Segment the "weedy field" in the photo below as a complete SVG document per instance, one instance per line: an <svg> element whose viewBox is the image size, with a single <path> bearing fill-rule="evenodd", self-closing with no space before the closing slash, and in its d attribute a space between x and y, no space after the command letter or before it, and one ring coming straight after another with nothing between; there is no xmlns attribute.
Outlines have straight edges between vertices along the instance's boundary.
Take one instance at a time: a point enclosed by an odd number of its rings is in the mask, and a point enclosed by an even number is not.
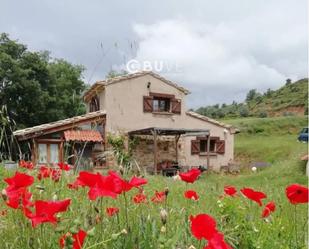
<svg viewBox="0 0 309 249"><path fill-rule="evenodd" d="M16 177L1 182L3 200L0 207L0 248L82 248L86 249L97 248L211 248L262 248L307 248L308 238L307 234L308 220L307 212L308 202L307 178L304 172L305 164L298 158L307 151L307 144L296 143L296 133L303 125L304 119L291 132L275 131L269 126L277 127L276 123L271 125L264 119L265 124L258 126L266 131L252 134L241 127L251 128L257 122L250 121L239 126L244 131L236 136L236 154L245 166L252 161L265 161L271 163L270 167L254 172L247 170L238 175L217 174L204 172L198 177L194 173L188 173L179 180L158 176L141 176L135 178L130 175L111 175L103 177L85 173L74 175L66 171L64 165L57 171L46 168L40 170L28 169L25 163L18 171L34 177L34 183L27 177ZM5 170L1 167L1 179L14 176L15 172ZM51 201L41 203L37 200ZM194 183L187 183L188 179ZM304 186L294 185L296 183Z"/></svg>

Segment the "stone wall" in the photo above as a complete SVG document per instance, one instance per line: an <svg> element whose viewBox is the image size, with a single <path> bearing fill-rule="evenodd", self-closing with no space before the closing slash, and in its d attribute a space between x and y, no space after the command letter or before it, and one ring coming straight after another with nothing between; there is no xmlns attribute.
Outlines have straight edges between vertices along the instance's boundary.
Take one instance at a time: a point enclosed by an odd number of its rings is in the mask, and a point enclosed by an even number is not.
<svg viewBox="0 0 309 249"><path fill-rule="evenodd" d="M141 168L146 167L153 167L154 163L154 156L153 152L154 144L152 137L140 137L138 143L133 151L133 156ZM165 161L176 161L176 154L175 141L174 137L167 137L159 136L157 139L157 153L158 163ZM182 150L183 148L181 139L178 143L178 161L182 160L183 155Z"/></svg>

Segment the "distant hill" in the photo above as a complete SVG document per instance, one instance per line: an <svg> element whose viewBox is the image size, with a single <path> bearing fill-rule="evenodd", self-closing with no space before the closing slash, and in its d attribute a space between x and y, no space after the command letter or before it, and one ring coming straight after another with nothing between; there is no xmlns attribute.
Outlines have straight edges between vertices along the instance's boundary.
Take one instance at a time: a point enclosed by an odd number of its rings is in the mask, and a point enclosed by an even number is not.
<svg viewBox="0 0 309 249"><path fill-rule="evenodd" d="M243 117L259 117L292 116L302 116L308 114L308 79L306 78L297 81L293 83L288 79L285 85L276 90L268 89L265 93L260 93L253 89L248 92L246 99L244 103L238 103L234 101L231 105L226 104L201 107L196 110L195 111L203 115L214 118L221 119Z"/></svg>

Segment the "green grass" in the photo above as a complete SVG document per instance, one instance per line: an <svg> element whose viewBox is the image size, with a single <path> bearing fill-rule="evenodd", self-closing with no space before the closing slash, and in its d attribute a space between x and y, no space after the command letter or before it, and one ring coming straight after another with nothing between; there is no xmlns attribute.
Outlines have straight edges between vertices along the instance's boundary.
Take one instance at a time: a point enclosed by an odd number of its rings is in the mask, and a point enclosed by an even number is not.
<svg viewBox="0 0 309 249"><path fill-rule="evenodd" d="M205 174L196 182L187 186L184 182L175 181L171 178L148 176L149 182L144 189L147 196L151 197L155 190L161 191L168 187L169 191L167 203L159 204L148 203L139 206L132 203L130 198L139 191L133 189L128 193L127 198L129 203L126 210L123 196L115 200L107 198L92 202L87 199L87 189L81 189L77 191L67 189L66 183L72 181L74 176L64 177L60 183L54 183L48 179L41 182L36 181L30 189L36 199L50 200L56 195L58 199L72 198L72 203L69 211L61 215L59 223L56 228L49 224L44 224L34 229L18 210L8 210L8 214L0 218L0 248L10 249L44 248L59 248L58 243L59 237L69 231L73 232L79 227L94 232L94 236L88 236L84 248L130 248L181 248L186 249L193 244L197 249L204 248L206 241L198 242L190 233L190 223L187 216L202 213L207 213L216 219L218 228L225 236L226 241L235 248L246 249L271 249L306 248L308 240L307 233L308 218L307 213L308 204L300 204L296 208L289 203L285 195L285 187L293 183L307 185L307 178L304 173L305 164L298 158L307 151L307 144L296 143L296 134L300 127L304 126L304 120L294 120L287 118L257 120L251 119L232 121L239 127L249 129L258 124L264 131L255 135L246 131L236 135L236 156L242 163L247 164L251 161L268 161L272 166L258 172L246 171L239 175ZM261 219L262 208L240 195L235 198L220 198L225 185L233 185L239 190L244 187L251 187L267 194L267 199L263 202L274 201L278 207L268 220ZM196 202L183 198L183 193L187 188L194 189L200 196L200 200ZM116 217L107 217L104 211L107 206L115 206L120 208L119 223ZM168 212L167 224L164 231L160 216L160 208L165 208ZM128 213L130 229L128 231L125 219L125 209ZM14 173L1 170L0 174L3 178ZM38 185L45 186L45 191L41 192L34 186ZM125 235L116 236L124 228L129 232ZM0 210L8 209L3 201ZM285 133L286 128L290 128L293 134ZM297 227L297 244L295 236L295 223ZM284 130L276 128L280 123ZM4 189L5 183L1 182L0 187ZM36 171L29 173L35 175ZM100 222L96 223L99 216Z"/></svg>

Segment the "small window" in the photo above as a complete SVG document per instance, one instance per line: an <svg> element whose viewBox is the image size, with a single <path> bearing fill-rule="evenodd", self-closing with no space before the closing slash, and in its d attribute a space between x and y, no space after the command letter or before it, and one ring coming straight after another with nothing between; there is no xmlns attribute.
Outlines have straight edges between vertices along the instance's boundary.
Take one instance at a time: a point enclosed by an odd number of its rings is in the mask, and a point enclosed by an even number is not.
<svg viewBox="0 0 309 249"><path fill-rule="evenodd" d="M99 97L97 96L96 96L92 98L89 105L89 111L92 112L99 111L100 109Z"/></svg>
<svg viewBox="0 0 309 249"><path fill-rule="evenodd" d="M161 98L155 97L153 100L153 111L156 112L170 112L170 99L166 98Z"/></svg>
<svg viewBox="0 0 309 249"><path fill-rule="evenodd" d="M38 144L38 150L39 154L38 152L39 156L38 154L39 163L47 163L47 144Z"/></svg>
<svg viewBox="0 0 309 249"><path fill-rule="evenodd" d="M200 152L203 153L207 152L207 140L205 139L201 140L200 141ZM212 140L211 138L210 143L209 151L211 152L215 152L216 140Z"/></svg>
<svg viewBox="0 0 309 249"><path fill-rule="evenodd" d="M50 163L57 163L59 160L59 153L58 144L50 144Z"/></svg>
<svg viewBox="0 0 309 249"><path fill-rule="evenodd" d="M37 159L39 164L53 164L59 162L59 144L57 143L38 143L38 147L37 151L38 155Z"/></svg>

